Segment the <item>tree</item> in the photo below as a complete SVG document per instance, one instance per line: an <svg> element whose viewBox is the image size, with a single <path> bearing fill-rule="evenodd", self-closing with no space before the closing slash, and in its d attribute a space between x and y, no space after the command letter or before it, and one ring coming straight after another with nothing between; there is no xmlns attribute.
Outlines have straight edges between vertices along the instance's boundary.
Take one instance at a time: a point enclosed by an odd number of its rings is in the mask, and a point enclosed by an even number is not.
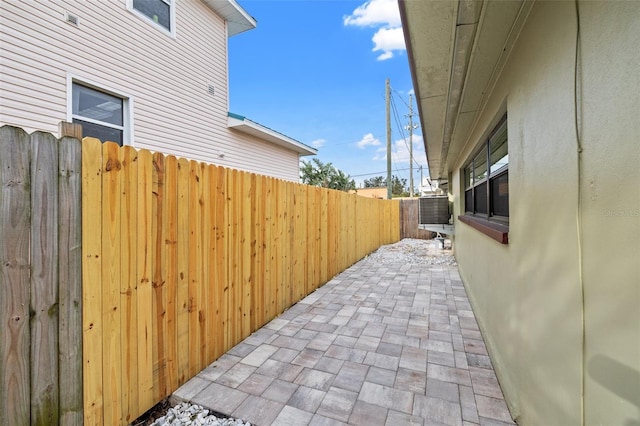
<svg viewBox="0 0 640 426"><path fill-rule="evenodd" d="M365 179L363 183L365 188L377 188L386 186L385 178L382 176L377 176L369 179Z"/></svg>
<svg viewBox="0 0 640 426"><path fill-rule="evenodd" d="M330 163L322 163L318 158L314 158L309 162L302 160L302 166L300 170L302 183L315 186L345 191L355 189L355 181L342 171L336 168Z"/></svg>
<svg viewBox="0 0 640 426"><path fill-rule="evenodd" d="M392 196L401 196L408 195L406 188L406 179L402 179L397 176L393 175L392 178ZM377 176L372 178L364 180L364 188L372 188L387 187L387 181L385 177L381 176Z"/></svg>
<svg viewBox="0 0 640 426"><path fill-rule="evenodd" d="M404 196L407 191L406 190L406 179L404 178L400 179L400 178L394 175L392 177L392 195L395 196ZM387 183L385 178L385 187Z"/></svg>

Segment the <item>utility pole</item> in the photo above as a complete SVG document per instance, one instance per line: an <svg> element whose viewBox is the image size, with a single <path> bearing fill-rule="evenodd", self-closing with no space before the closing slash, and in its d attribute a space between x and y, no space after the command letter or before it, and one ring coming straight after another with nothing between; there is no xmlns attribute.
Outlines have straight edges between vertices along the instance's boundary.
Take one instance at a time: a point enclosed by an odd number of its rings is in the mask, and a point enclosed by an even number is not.
<svg viewBox="0 0 640 426"><path fill-rule="evenodd" d="M409 140L410 162L410 198L414 198L414 191L413 170L413 144L412 140L413 130L417 129L417 125L414 126L412 118L413 118L412 95L413 94L409 94L409 115L408 113L409 120L409 124L407 128L409 132Z"/></svg>
<svg viewBox="0 0 640 426"><path fill-rule="evenodd" d="M386 125L387 147L387 199L392 199L392 188L391 165L391 133L390 110L390 81L388 77L386 80Z"/></svg>

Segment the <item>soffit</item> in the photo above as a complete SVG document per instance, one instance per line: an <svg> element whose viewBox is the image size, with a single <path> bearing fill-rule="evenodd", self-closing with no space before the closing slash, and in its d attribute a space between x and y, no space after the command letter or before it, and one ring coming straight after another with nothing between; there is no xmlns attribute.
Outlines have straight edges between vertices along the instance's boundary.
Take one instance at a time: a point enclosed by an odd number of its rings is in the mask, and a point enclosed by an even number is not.
<svg viewBox="0 0 640 426"><path fill-rule="evenodd" d="M401 14L413 80L424 137L431 179L446 180L452 165L465 142L466 135L473 124L502 66L531 6L531 2L519 0L507 2L494 0L426 1L399 0Z"/></svg>
<svg viewBox="0 0 640 426"><path fill-rule="evenodd" d="M224 19L227 23L228 33L228 37L238 34L245 31L253 29L257 26L257 22L234 0L202 0L206 5Z"/></svg>
<svg viewBox="0 0 640 426"><path fill-rule="evenodd" d="M260 124L250 120L243 116L228 112L228 128L237 130L255 137L259 139L296 152L302 156L313 155L317 155L317 149L311 147L307 145Z"/></svg>

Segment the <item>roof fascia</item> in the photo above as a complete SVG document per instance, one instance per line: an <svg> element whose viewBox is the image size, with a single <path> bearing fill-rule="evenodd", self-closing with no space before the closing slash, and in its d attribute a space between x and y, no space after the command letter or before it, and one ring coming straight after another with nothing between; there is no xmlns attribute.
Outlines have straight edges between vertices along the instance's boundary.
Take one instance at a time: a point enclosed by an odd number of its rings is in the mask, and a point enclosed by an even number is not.
<svg viewBox="0 0 640 426"><path fill-rule="evenodd" d="M228 128L236 130L284 148L295 151L301 156L316 155L318 150L280 133L274 130L252 121L241 115L229 112L228 115Z"/></svg>
<svg viewBox="0 0 640 426"><path fill-rule="evenodd" d="M226 21L228 30L227 33L228 37L256 28L258 22L250 15L234 0L202 0L207 6Z"/></svg>

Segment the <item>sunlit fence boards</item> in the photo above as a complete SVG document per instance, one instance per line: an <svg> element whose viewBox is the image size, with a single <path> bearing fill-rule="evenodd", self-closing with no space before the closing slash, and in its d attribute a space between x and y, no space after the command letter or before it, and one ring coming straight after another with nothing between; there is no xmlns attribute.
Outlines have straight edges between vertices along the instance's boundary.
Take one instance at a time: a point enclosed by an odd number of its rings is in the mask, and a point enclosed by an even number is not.
<svg viewBox="0 0 640 426"><path fill-rule="evenodd" d="M88 139L82 143L82 210L84 406L86 424L127 424L261 326L371 251L399 239L399 203L370 199L210 165Z"/></svg>

